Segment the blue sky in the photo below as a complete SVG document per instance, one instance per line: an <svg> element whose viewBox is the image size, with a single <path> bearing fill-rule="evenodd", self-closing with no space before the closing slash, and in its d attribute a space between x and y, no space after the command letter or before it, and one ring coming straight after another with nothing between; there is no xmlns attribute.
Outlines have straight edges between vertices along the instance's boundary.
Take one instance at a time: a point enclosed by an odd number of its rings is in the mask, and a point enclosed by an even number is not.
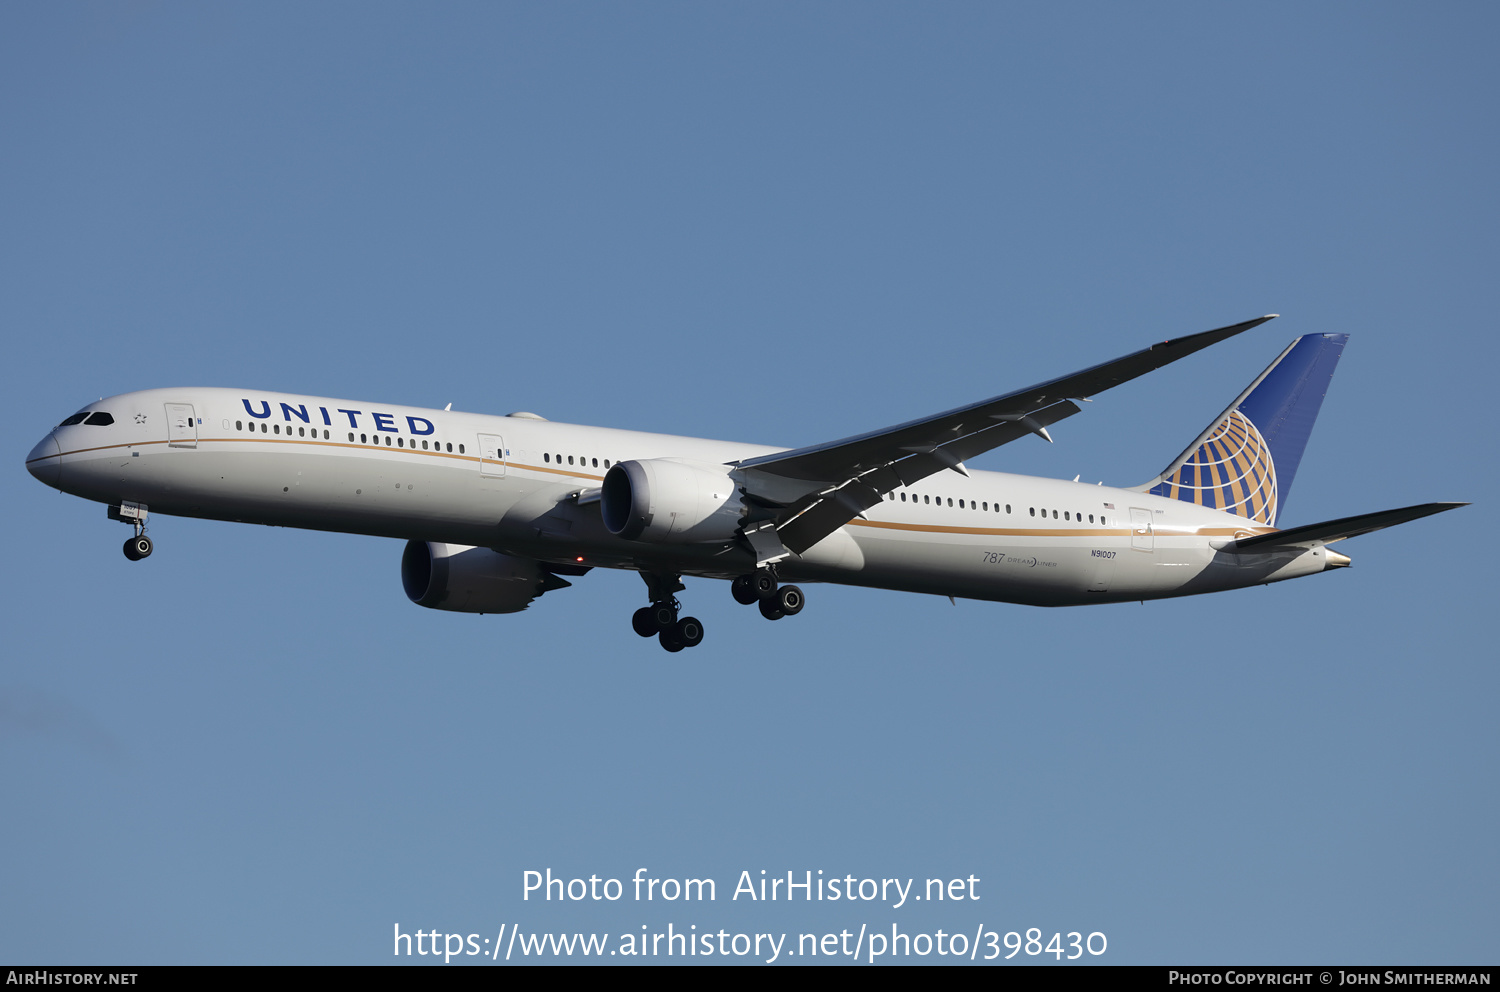
<svg viewBox="0 0 1500 992"><path fill-rule="evenodd" d="M1489 375L1495 364L1497 14L1489 5L531 5L61 3L0 9L0 304L12 469L0 484L13 511L0 673L0 960L31 963L388 963L393 927L491 935L501 926L621 934L644 926L796 933L876 928L1106 933L1109 963L1494 963L1500 929L1492 567L1474 538L1496 480ZM635 575L596 571L517 616L449 616L407 603L395 541L153 517L154 557L132 565L102 507L45 489L23 471L25 451L62 417L100 395L174 384L229 385L499 413L790 446L838 438L1005 391L1173 337L1273 311L1282 319L1103 396L1043 442L1006 445L977 467L1132 485L1150 479L1295 335L1352 335L1281 520L1294 524L1438 499L1477 505L1343 544L1355 567L1275 586L1171 602L1054 611L817 585L802 615L771 625L733 603L724 584L690 579L683 600L708 628L703 647L672 657L628 630L645 589ZM981 901L903 906L729 901L740 871L864 877L979 877ZM658 877L714 877L720 899L699 905L522 902L523 871L629 879L642 866Z"/></svg>

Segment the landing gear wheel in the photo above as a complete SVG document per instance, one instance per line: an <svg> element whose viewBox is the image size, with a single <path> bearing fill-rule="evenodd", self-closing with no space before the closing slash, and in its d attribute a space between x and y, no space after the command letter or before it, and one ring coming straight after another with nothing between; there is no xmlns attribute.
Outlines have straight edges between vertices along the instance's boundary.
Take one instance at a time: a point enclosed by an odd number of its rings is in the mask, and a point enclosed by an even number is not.
<svg viewBox="0 0 1500 992"><path fill-rule="evenodd" d="M704 628L701 621L694 617L687 617L678 621L673 628L675 639L684 647L690 648L695 647L702 642L704 635Z"/></svg>
<svg viewBox="0 0 1500 992"><path fill-rule="evenodd" d="M760 600L758 605L760 613L768 620L779 620L786 614L778 602L777 597L773 596L768 598Z"/></svg>
<svg viewBox="0 0 1500 992"><path fill-rule="evenodd" d="M653 603L649 609L657 631L665 631L673 627L678 619L677 605L673 600Z"/></svg>
<svg viewBox="0 0 1500 992"><path fill-rule="evenodd" d="M785 616L793 616L801 612L806 602L805 597L801 589L794 585L786 585L780 587L773 598Z"/></svg>
<svg viewBox="0 0 1500 992"><path fill-rule="evenodd" d="M137 561L147 557L153 552L153 545L148 536L141 535L129 538L125 543L123 550L126 557L132 561Z"/></svg>
<svg viewBox="0 0 1500 992"><path fill-rule="evenodd" d="M768 597L774 594L777 588L777 580L769 569L761 569L752 576L752 586L757 598L763 601Z"/></svg>
<svg viewBox="0 0 1500 992"><path fill-rule="evenodd" d="M658 636L661 646L669 652L674 653L681 651L686 646L677 636L676 627L666 629L662 630Z"/></svg>
<svg viewBox="0 0 1500 992"><path fill-rule="evenodd" d="M642 637L651 637L659 633L660 629L656 622L654 608L648 606L635 611L632 617L632 626L635 632Z"/></svg>
<svg viewBox="0 0 1500 992"><path fill-rule="evenodd" d="M759 595L755 589L755 576L746 574L736 577L731 583L731 592L734 599L742 605L753 605L760 599Z"/></svg>

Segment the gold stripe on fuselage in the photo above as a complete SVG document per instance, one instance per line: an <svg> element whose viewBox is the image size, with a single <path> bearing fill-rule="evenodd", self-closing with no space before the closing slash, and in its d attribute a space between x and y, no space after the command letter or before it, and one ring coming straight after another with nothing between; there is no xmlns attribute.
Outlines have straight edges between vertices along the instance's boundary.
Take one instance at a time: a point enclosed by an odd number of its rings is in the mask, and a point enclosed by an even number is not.
<svg viewBox="0 0 1500 992"><path fill-rule="evenodd" d="M1129 536L1132 530L1111 528L1063 529L960 527L941 525L853 519L846 526L924 533L1000 537L1083 537L1096 538ZM192 443L269 443L341 448L456 460L466 462L483 462L481 456L407 448L397 448L319 439L257 436L253 437L198 437ZM1169 536L1232 537L1248 532L1259 534L1276 532L1276 528L1260 527L1200 527L1187 531L1178 531ZM602 483L604 477L545 466L506 461L500 463L507 469L542 473ZM32 460L38 461L112 449L127 449L177 443L169 440L152 440L76 449Z"/></svg>

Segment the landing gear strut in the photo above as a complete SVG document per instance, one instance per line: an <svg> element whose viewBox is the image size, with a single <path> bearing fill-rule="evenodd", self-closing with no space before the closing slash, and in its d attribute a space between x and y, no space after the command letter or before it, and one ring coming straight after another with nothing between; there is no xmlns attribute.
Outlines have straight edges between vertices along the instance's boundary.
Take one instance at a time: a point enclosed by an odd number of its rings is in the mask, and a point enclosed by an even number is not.
<svg viewBox="0 0 1500 992"><path fill-rule="evenodd" d="M107 508L107 516L111 519L134 525L134 536L126 541L123 548L124 555L131 561L138 561L149 556L153 550L153 544L149 537L145 537L145 524L148 514L145 504L123 501L119 506L111 505Z"/></svg>
<svg viewBox="0 0 1500 992"><path fill-rule="evenodd" d="M637 634L643 637L656 636L664 649L673 653L696 646L704 639L703 623L694 617L679 617L681 605L673 594L683 589L678 576L657 576L641 573L653 601L651 605L635 611L632 617L632 627Z"/></svg>

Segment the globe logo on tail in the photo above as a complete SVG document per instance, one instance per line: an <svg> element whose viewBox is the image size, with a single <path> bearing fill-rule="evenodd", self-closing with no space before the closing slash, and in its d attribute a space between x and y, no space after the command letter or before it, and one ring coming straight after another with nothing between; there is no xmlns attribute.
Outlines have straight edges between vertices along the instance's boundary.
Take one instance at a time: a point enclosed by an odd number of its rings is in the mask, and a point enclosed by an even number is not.
<svg viewBox="0 0 1500 992"><path fill-rule="evenodd" d="M1277 481L1269 446L1255 425L1237 409L1230 412L1191 456L1149 491L1153 494L1165 496L1239 515L1263 524L1273 524L1276 518Z"/></svg>

